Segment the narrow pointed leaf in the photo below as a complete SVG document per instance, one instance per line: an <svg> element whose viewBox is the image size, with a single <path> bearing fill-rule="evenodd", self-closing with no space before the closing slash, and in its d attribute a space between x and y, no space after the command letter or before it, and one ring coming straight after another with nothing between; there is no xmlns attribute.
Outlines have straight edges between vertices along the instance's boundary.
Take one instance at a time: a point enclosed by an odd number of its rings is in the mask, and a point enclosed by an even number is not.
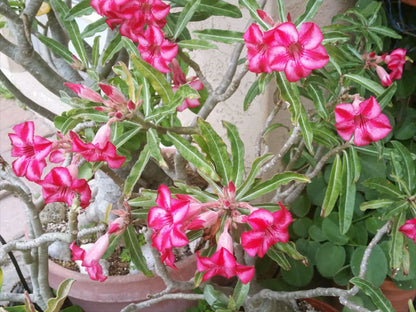
<svg viewBox="0 0 416 312"><path fill-rule="evenodd" d="M357 183L360 177L361 171L361 162L356 149L353 145L349 149L350 159L353 172L353 183Z"/></svg>
<svg viewBox="0 0 416 312"><path fill-rule="evenodd" d="M231 174L232 168L226 145L222 139L215 131L210 124L206 122L201 119L198 119L198 125L201 130L201 135L204 137L209 149L211 159L213 160L217 173L221 177L223 185L227 185L231 180Z"/></svg>
<svg viewBox="0 0 416 312"><path fill-rule="evenodd" d="M282 72L276 72L276 79L277 85L280 91L281 99L289 103L289 110L291 114L292 121L300 126L305 143L308 150L311 154L315 154L312 146L313 136L313 132L309 121L304 107L301 102L298 88L295 83L291 83L287 80Z"/></svg>
<svg viewBox="0 0 416 312"><path fill-rule="evenodd" d="M82 30L81 36L83 39L95 36L98 32L99 33L104 31L109 28L105 22L105 18L101 18L101 19L87 25L83 31Z"/></svg>
<svg viewBox="0 0 416 312"><path fill-rule="evenodd" d="M244 284L240 281L242 280L238 280L237 284L234 289L234 291L232 297L234 299L235 303L235 311L238 311L241 306L243 305L246 298L248 294L248 292L250 288L250 283Z"/></svg>
<svg viewBox="0 0 416 312"><path fill-rule="evenodd" d="M239 0L239 4L246 7L249 11L252 18L260 25L265 29L268 29L272 27L269 25L261 19L257 12L258 9L261 9L259 5L256 0Z"/></svg>
<svg viewBox="0 0 416 312"><path fill-rule="evenodd" d="M285 243L280 242L275 244L270 248L276 251L279 251L283 252L295 260L297 260L301 261L306 265L308 265L308 259L298 251L294 242L291 242Z"/></svg>
<svg viewBox="0 0 416 312"><path fill-rule="evenodd" d="M51 3L56 13L58 13L60 21L66 30L73 45L73 46L82 62L86 65L88 65L88 57L84 45L80 32L78 25L75 21L69 21L65 20L69 10L65 2L60 0L51 0Z"/></svg>
<svg viewBox="0 0 416 312"><path fill-rule="evenodd" d="M65 300L68 295L72 285L73 284L75 280L71 279L67 279L60 283L60 284L57 290L56 297L48 299L47 306L45 312L59 312Z"/></svg>
<svg viewBox="0 0 416 312"><path fill-rule="evenodd" d="M339 221L340 231L343 235L348 231L352 223L352 220L354 209L356 193L356 184L352 181L354 181L354 173L355 173L351 159L351 156L347 152L343 151L344 156L342 163L342 185L339 204Z"/></svg>
<svg viewBox="0 0 416 312"><path fill-rule="evenodd" d="M144 275L149 277L153 277L153 273L147 268L145 256L144 258L139 241L137 235L133 226L129 225L126 230L123 234L123 239L125 243L126 247L129 251L132 261L137 269L141 271Z"/></svg>
<svg viewBox="0 0 416 312"><path fill-rule="evenodd" d="M306 183L310 183L310 179L304 175L292 172L286 172L284 173L276 174L275 176L268 180L256 186L245 194L240 200L243 201L250 201L255 199L261 196L277 189L280 185L284 185L290 182L295 181Z"/></svg>
<svg viewBox="0 0 416 312"><path fill-rule="evenodd" d="M143 111L144 116L146 117L151 114L152 109L151 104L151 100L150 85L148 81L145 77L142 77L142 81L141 98L143 101L142 105Z"/></svg>
<svg viewBox="0 0 416 312"><path fill-rule="evenodd" d="M136 57L140 57L140 54L137 45L130 39L126 37L122 36L121 40L123 44L123 45L129 53L135 55Z"/></svg>
<svg viewBox="0 0 416 312"><path fill-rule="evenodd" d="M393 276L402 268L403 256L404 241L404 237L403 233L399 232L399 228L405 223L406 219L406 213L402 212L400 215L395 218L392 228L391 234L389 254L390 258L390 269L392 270Z"/></svg>
<svg viewBox="0 0 416 312"><path fill-rule="evenodd" d="M371 178L364 181L363 184L365 186L376 190L382 195L386 195L389 197L395 198L399 198L403 197L403 196L398 187L386 179L382 178L376 178L378 177L374 178Z"/></svg>
<svg viewBox="0 0 416 312"><path fill-rule="evenodd" d="M122 146L128 141L135 136L136 136L137 133L140 132L141 129L138 125L137 128L129 130L125 132L114 140L113 143L116 147L116 148L120 148Z"/></svg>
<svg viewBox="0 0 416 312"><path fill-rule="evenodd" d="M184 8L181 12L178 18L178 22L175 26L175 29L173 34L173 38L176 39L182 32L185 28L187 24L191 19L193 15L199 6L201 2L201 0L195 0L193 1L188 1Z"/></svg>
<svg viewBox="0 0 416 312"><path fill-rule="evenodd" d="M140 155L138 159L131 170L127 178L126 179L124 187L124 193L127 198L130 197L131 193L132 192L134 187L140 178L141 175L150 157L150 151L148 147L149 146L145 146L141 152Z"/></svg>
<svg viewBox="0 0 416 312"><path fill-rule="evenodd" d="M94 39L93 45L92 48L92 64L94 68L97 67L97 66L99 62L99 56L100 40L100 36L96 36Z"/></svg>
<svg viewBox="0 0 416 312"><path fill-rule="evenodd" d="M204 29L206 30L194 31L193 32L193 33L202 39L226 43L234 43L236 42L243 43L244 41L242 32L233 31L229 30L217 29Z"/></svg>
<svg viewBox="0 0 416 312"><path fill-rule="evenodd" d="M389 37L397 39L401 39L402 38L400 35L390 28L382 26L371 26L367 28L370 34L372 32L379 34L383 36Z"/></svg>
<svg viewBox="0 0 416 312"><path fill-rule="evenodd" d="M360 206L360 210L363 211L377 209L391 206L392 205L394 201L390 199L380 199L376 200L373 200L365 202L363 202Z"/></svg>
<svg viewBox="0 0 416 312"><path fill-rule="evenodd" d="M216 173L214 169L206 160L204 156L200 153L196 147L191 145L187 140L176 134L168 132L167 135L170 140L175 146L181 155L188 161L196 167L199 171L204 173L217 182L219 180L219 176Z"/></svg>
<svg viewBox="0 0 416 312"><path fill-rule="evenodd" d="M297 18L295 22L295 25L298 26L303 23L306 22L310 21L315 15L316 14L318 9L322 3L322 0L309 0L306 6L305 11L302 15Z"/></svg>
<svg viewBox="0 0 416 312"><path fill-rule="evenodd" d="M388 88L384 90L384 92L380 94L377 98L377 101L380 105L381 109L384 109L391 101L391 100L395 94L397 89L397 84L396 82L392 82L394 83L388 87Z"/></svg>
<svg viewBox="0 0 416 312"><path fill-rule="evenodd" d="M329 118L328 113L325 106L325 101L323 91L315 85L311 84L306 89L306 90L313 100L314 105L317 112L320 117L326 120Z"/></svg>
<svg viewBox="0 0 416 312"><path fill-rule="evenodd" d="M287 15L286 14L285 5L283 0L277 0L278 7L279 19L280 23L286 22Z"/></svg>
<svg viewBox="0 0 416 312"><path fill-rule="evenodd" d="M280 266L283 270L288 271L292 268L291 267L290 263L283 252L278 250L275 248L269 248L268 252L267 250L267 255Z"/></svg>
<svg viewBox="0 0 416 312"><path fill-rule="evenodd" d="M71 65L74 61L72 52L68 51L70 50L55 40L48 37L41 35L43 34L38 34L37 36L40 41L44 44L54 53L60 56L67 62Z"/></svg>
<svg viewBox="0 0 416 312"><path fill-rule="evenodd" d="M133 64L136 68L150 83L155 90L161 97L163 102L167 104L171 102L173 98L173 93L170 84L166 80L165 76L146 62L134 56L130 59L132 59Z"/></svg>
<svg viewBox="0 0 416 312"><path fill-rule="evenodd" d="M263 91L261 87L260 86L261 83L259 78L252 84L247 92L245 97L243 106L245 112L249 107L250 105L257 96L263 93ZM266 85L269 83L273 76L274 75L268 74L266 74L264 79L263 84ZM261 77L265 74L263 74L259 76Z"/></svg>
<svg viewBox="0 0 416 312"><path fill-rule="evenodd" d="M416 173L415 162L412 158L412 156L408 149L402 144L398 141L391 141L394 147L394 154L400 157L401 161L400 162L403 168L400 176L402 177L408 188L412 193L416 188Z"/></svg>
<svg viewBox="0 0 416 312"><path fill-rule="evenodd" d="M216 201L218 198L210 193L202 191L199 187L196 187L190 186L183 182L179 181L174 181L175 186L184 191L188 194L191 194L196 198L200 200L205 202Z"/></svg>
<svg viewBox="0 0 416 312"><path fill-rule="evenodd" d="M165 161L160 151L160 146L159 148L160 140L156 130L152 128L147 131L147 140L150 153L151 156L156 159L160 166L165 168L169 168Z"/></svg>
<svg viewBox="0 0 416 312"><path fill-rule="evenodd" d="M178 42L178 46L181 48L191 50L200 50L213 49L217 49L218 47L210 42L206 40L198 39L192 39L190 40L185 40Z"/></svg>
<svg viewBox="0 0 416 312"><path fill-rule="evenodd" d="M223 125L227 128L227 135L231 145L232 168L231 179L234 183L237 188L239 187L242 182L245 173L244 158L245 151L244 150L244 144L239 135L238 130L236 126L228 122L223 121Z"/></svg>
<svg viewBox="0 0 416 312"><path fill-rule="evenodd" d="M252 165L252 167L249 174L244 182L241 186L241 187L237 189L236 194L236 199L238 200L248 192L251 188L256 178L258 173L263 165L272 159L275 156L272 154L267 154L255 159Z"/></svg>
<svg viewBox="0 0 416 312"><path fill-rule="evenodd" d="M89 15L94 12L94 10L92 6L90 4L90 0L84 0L82 1L81 1L77 4L71 8L66 16L66 20L69 21L73 20L77 17L86 16L84 15Z"/></svg>
<svg viewBox="0 0 416 312"><path fill-rule="evenodd" d="M392 218L397 216L404 211L408 211L409 207L409 203L405 200L402 200L394 202L389 206L388 207L386 213L385 212L382 216L382 220L388 220Z"/></svg>
<svg viewBox="0 0 416 312"><path fill-rule="evenodd" d="M200 5L198 9L199 12L205 12L211 14L209 15L221 16L225 16L234 18L238 18L242 17L242 15L240 9L236 6L227 2L219 0L202 0Z"/></svg>
<svg viewBox="0 0 416 312"><path fill-rule="evenodd" d="M333 163L332 167L329 181L322 206L321 216L326 217L330 214L336 202L341 191L342 185L342 164L340 156L337 154Z"/></svg>
<svg viewBox="0 0 416 312"><path fill-rule="evenodd" d="M103 51L101 62L101 65L103 65L114 56L114 54L118 52L123 48L123 44L121 40L121 35L119 34L117 34L109 44L107 48Z"/></svg>
<svg viewBox="0 0 416 312"><path fill-rule="evenodd" d="M344 77L350 79L356 83L362 86L366 89L374 93L378 96L384 92L384 88L378 83L374 81L364 77L360 75L350 74L345 74Z"/></svg>
<svg viewBox="0 0 416 312"><path fill-rule="evenodd" d="M390 301L384 296L380 289L375 287L369 282L365 280L358 277L354 277L349 281L352 283L362 290L367 296L369 296L378 309L379 309L383 312L395 312L395 311L392 306Z"/></svg>

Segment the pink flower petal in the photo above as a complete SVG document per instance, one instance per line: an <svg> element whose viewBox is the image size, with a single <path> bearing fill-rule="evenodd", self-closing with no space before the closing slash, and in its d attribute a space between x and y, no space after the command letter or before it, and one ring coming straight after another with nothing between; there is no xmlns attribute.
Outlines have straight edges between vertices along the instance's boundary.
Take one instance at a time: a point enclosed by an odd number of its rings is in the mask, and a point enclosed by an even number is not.
<svg viewBox="0 0 416 312"><path fill-rule="evenodd" d="M302 44L303 48L309 50L317 48L321 43L323 39L323 35L320 29L316 24L311 22L306 22L308 23L303 23L300 28L299 35L299 41Z"/></svg>

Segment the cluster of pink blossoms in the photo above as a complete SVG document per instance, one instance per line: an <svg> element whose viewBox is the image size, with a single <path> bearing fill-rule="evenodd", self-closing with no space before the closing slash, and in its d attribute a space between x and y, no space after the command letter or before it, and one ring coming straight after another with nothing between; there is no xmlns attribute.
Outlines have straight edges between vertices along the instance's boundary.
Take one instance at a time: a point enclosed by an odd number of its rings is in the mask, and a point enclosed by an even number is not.
<svg viewBox="0 0 416 312"><path fill-rule="evenodd" d="M310 74L312 70L322 68L329 62L329 57L322 43L323 37L322 33L317 25L313 23L303 23L298 31L295 25L291 21L279 24L274 23L271 19L265 12L258 10L259 16L267 23L274 27L264 33L257 24L252 24L245 33L243 37L247 48L247 55L249 63L249 70L256 73L269 73L273 71L284 71L287 78L290 82L294 82L306 77Z"/></svg>
<svg viewBox="0 0 416 312"><path fill-rule="evenodd" d="M164 73L170 72L169 64L176 55L178 50L177 45L167 40L161 29L166 25L166 17L169 13L171 7L160 0L92 0L90 5L102 16L107 17L106 22L108 26L112 29L118 26L121 35L131 39L133 41L138 43L138 48L143 59L161 72Z"/></svg>
<svg viewBox="0 0 416 312"><path fill-rule="evenodd" d="M394 50L389 54L384 54L380 56L376 55L374 51L368 54L364 54L363 57L366 63L366 68L370 68L372 67L376 69L376 72L380 79L382 85L388 87L393 83L393 80L397 80L401 79L404 65L406 61L406 50L399 48ZM390 71L388 74L384 67L380 66L381 63L385 63Z"/></svg>
<svg viewBox="0 0 416 312"><path fill-rule="evenodd" d="M156 200L157 206L150 209L148 216L148 226L153 229L152 244L161 254L161 261L172 268L176 268L174 263L175 259L172 251L173 247L181 247L190 243L185 232L192 230L205 229L209 239L216 238L216 252L209 257L203 257L198 250L197 254L197 268L199 272L204 272L203 282L216 275L220 275L229 278L237 275L244 284L251 281L254 275L254 267L239 264L234 256L233 245L233 234L238 235L238 228L249 225L252 229L241 234L241 245L249 255L263 257L271 246L279 242L289 242L288 226L292 221L292 215L280 204L281 209L273 213L267 210L255 208L244 202L236 202L235 197L235 186L231 181L228 186L223 188L223 193L219 195L219 201L202 203L190 196L178 194L176 198L172 196L167 186L161 185L158 190L158 195ZM248 217L241 212L249 213Z"/></svg>
<svg viewBox="0 0 416 312"><path fill-rule="evenodd" d="M20 124L13 127L14 133L9 133L9 137L12 145L12 156L17 158L12 164L12 168L15 174L20 177L25 177L30 181L36 182L42 186L42 194L46 203L59 202L66 202L69 206L73 204L74 198L78 196L80 201L80 207L84 208L88 206L91 198L91 191L85 179L77 179L78 173L77 164L82 156L88 161L106 161L111 168L118 168L125 162L125 157L117 154L115 146L109 141L111 130L109 124L106 124L99 129L92 143L86 143L79 138L78 134L71 131L69 135L64 136L58 133L59 139L53 142L39 136L34 136L34 124L31 120ZM55 167L42 178L43 171L46 166L46 159L49 155L49 161L56 163L63 163L66 153L76 153L72 159L72 163L67 167Z"/></svg>
<svg viewBox="0 0 416 312"><path fill-rule="evenodd" d="M335 119L337 123L335 125L339 135L345 140L350 140L352 135L354 135L354 144L358 146L368 145L372 142L375 142L387 136L392 129L387 116L381 112L381 107L374 97L371 97L364 101L360 100L359 96L355 96L353 103L344 103L338 104L335 108Z"/></svg>

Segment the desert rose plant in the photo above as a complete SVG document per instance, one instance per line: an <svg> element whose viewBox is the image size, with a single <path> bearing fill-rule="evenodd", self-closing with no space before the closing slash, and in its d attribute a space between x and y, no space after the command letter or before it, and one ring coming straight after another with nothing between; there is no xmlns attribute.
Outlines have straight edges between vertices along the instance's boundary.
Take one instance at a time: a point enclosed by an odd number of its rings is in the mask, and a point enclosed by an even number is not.
<svg viewBox="0 0 416 312"><path fill-rule="evenodd" d="M135 311L166 299L205 300L216 311L257 311L276 299L294 304L297 299L321 296L337 297L341 304L355 311L395 311L379 289L381 282L372 275L377 269L382 282L387 276L405 283L408 289L416 289L416 203L415 132L408 134L404 124L412 124L414 110L404 119L395 96L409 58L406 48L385 49L383 42L386 38L401 39L398 34L383 24L381 3L369 0L363 12L354 8L334 17L332 25L321 28L311 20L323 1L309 0L302 16L292 17L280 0L272 17L263 10L266 1L240 0L238 5L222 0L171 1L151 0L84 0L73 6L64 1L13 3L0 0L0 10L18 39L15 45L0 35L0 51L19 63L40 82L74 108L53 119L57 130L55 139L38 137L33 121L28 121L14 126L9 135L14 159L11 166L2 161L0 189L17 193L26 205L28 220L28 241L9 241L0 248L0 263L4 263L9 252L18 250L30 255L33 291L28 296L0 293L0 300L33 302L38 310L45 309L53 295L48 283L48 246L58 240L94 281L105 284L107 275L100 261L113 251L117 243L130 253L132 265L146 275L160 274L167 288L144 302L127 305L122 311ZM229 99L238 90L243 77L251 74L254 81L245 96L242 112L255 105L262 111L262 104L254 100L267 89L274 90L273 108L259 136L253 162L247 158L248 150L237 126L229 122L222 122L226 133L223 137L207 120L216 105ZM105 173L120 190L121 195L105 209L104 217L81 229L78 223L89 212L95 196L90 184L98 171ZM201 50L216 49L218 43L230 45L234 52L220 82L215 87L195 60ZM68 225L66 233L45 232L38 218L45 205L58 202L67 204ZM169 269L176 270L176 251L189 245L195 246L196 265L194 279L184 282L172 280ZM191 26L214 16L241 18L245 13L249 24L243 29L206 29L191 32ZM268 146L277 131L288 131L276 119L286 106L291 116L288 138L276 150ZM43 112L42 108L28 99L2 74L2 82L32 109ZM212 282L215 275L230 279L236 291L224 294ZM94 12L101 17L80 32L78 18ZM148 268L142 249L144 242L151 246L155 268ZM22 179L39 184L43 191L36 201ZM313 273L315 267L330 286L314 288ZM32 45L34 38L49 50L45 60ZM386 260L381 268L373 264L374 253ZM192 111L191 123L185 123L182 118L185 111ZM57 296L61 299L69 292L70 281ZM189 183L189 175L196 176L203 184ZM87 236L93 246L86 250L82 243ZM101 46L101 31L106 31L106 43ZM265 277L265 270L271 270L276 278ZM334 281L345 288L333 287Z"/></svg>

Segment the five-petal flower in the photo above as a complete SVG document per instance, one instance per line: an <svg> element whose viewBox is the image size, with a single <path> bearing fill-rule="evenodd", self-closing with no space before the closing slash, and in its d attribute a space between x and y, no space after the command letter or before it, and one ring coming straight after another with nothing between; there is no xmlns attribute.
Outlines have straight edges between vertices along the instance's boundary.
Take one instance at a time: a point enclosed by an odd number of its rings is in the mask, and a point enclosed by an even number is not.
<svg viewBox="0 0 416 312"><path fill-rule="evenodd" d="M28 180L36 182L40 180L43 170L46 166L45 158L49 155L52 147L52 142L40 136L34 136L34 124L31 120L17 125L13 127L14 133L9 133L9 137L12 145L12 151L11 153L13 157L20 157L12 162L12 167L15 174L20 177L25 176Z"/></svg>
<svg viewBox="0 0 416 312"><path fill-rule="evenodd" d="M387 136L392 128L386 115L382 114L380 106L374 97L370 97L370 98L362 102L357 98L351 103L344 103L338 104L335 108L335 118L336 122L335 126L340 136L345 140L349 140L354 133L354 144L358 146L368 145L372 142L375 142Z"/></svg>
<svg viewBox="0 0 416 312"><path fill-rule="evenodd" d="M286 243L289 239L288 229L289 225L292 221L292 217L289 211L279 202L281 209L273 213L264 209L259 209L251 213L247 218L247 222L249 223L253 230L242 233L241 238L241 245L248 254L253 257L257 254L259 257L263 257L271 246L278 242Z"/></svg>

